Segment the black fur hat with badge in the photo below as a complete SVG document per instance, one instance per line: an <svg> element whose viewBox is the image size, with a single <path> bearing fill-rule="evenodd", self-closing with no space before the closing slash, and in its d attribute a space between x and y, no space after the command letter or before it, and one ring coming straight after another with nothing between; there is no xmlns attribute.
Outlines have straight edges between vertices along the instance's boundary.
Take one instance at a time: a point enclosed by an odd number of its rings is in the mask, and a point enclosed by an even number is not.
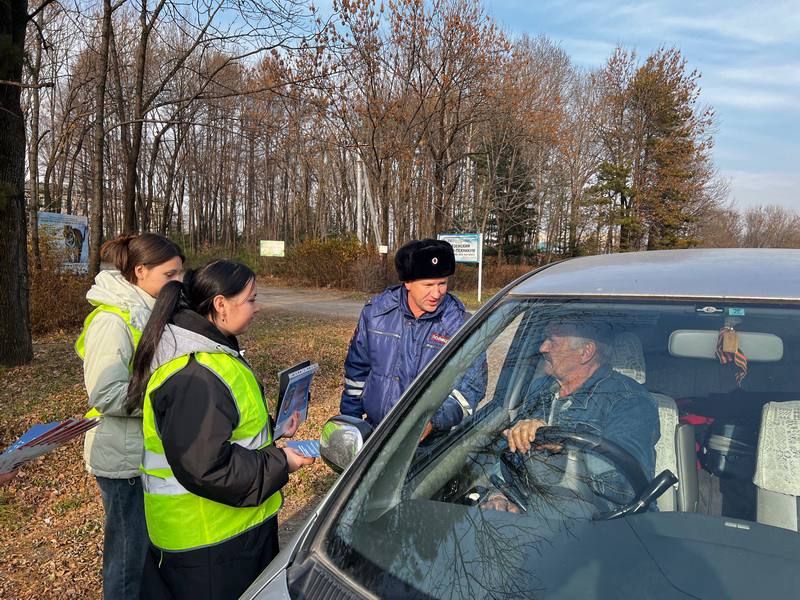
<svg viewBox="0 0 800 600"><path fill-rule="evenodd" d="M407 282L422 279L435 279L448 277L455 272L455 258L453 248L449 242L432 239L424 239L422 240L413 240L403 245L395 254L395 265L400 281Z"/></svg>

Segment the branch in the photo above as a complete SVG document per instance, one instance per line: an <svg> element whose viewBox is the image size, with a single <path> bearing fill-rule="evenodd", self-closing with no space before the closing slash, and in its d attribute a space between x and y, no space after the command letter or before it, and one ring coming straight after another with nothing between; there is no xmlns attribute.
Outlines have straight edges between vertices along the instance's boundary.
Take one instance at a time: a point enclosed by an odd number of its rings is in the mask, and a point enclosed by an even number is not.
<svg viewBox="0 0 800 600"><path fill-rule="evenodd" d="M32 13L29 14L27 18L29 21L34 19L45 7L51 4L57 0L43 0L42 4Z"/></svg>
<svg viewBox="0 0 800 600"><path fill-rule="evenodd" d="M4 85L22 88L26 89L47 88L53 88L55 84L52 82L47 82L36 84L22 83L22 82L7 80L0 80L0 85Z"/></svg>
<svg viewBox="0 0 800 600"><path fill-rule="evenodd" d="M162 78L161 82L145 101L144 100L143 105L148 111L151 106L159 94L163 91L167 84L175 75L189 58L197 47L204 42L206 33L212 24L213 20L217 13L222 7L222 3L214 9L209 16L208 19L192 44L177 60L166 76Z"/></svg>

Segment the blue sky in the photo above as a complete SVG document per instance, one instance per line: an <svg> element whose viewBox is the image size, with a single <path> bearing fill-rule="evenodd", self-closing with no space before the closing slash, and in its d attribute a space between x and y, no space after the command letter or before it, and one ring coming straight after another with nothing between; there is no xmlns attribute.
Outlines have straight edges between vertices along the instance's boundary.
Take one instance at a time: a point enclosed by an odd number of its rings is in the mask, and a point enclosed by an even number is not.
<svg viewBox="0 0 800 600"><path fill-rule="evenodd" d="M731 196L739 210L759 204L777 204L800 212L800 26L800 0L752 2L709 0L695 0L691 2L610 0L485 0L486 11L510 34L545 35L562 47L577 65L588 68L601 67L617 45L635 50L641 59L661 46L677 47L688 61L688 67L700 70L701 102L715 107L717 125L714 159L722 177L729 182Z"/></svg>

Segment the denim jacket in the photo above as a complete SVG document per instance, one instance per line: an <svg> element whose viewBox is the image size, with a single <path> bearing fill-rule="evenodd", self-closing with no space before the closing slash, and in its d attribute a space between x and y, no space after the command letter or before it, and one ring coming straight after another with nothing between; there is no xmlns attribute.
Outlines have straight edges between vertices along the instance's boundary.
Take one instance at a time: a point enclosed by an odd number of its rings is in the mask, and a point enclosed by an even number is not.
<svg viewBox="0 0 800 600"><path fill-rule="evenodd" d="M528 394L521 418L528 419L540 419L551 425L593 433L618 444L636 458L649 479L654 478L655 458L655 445L661 435L656 402L647 390L634 380L605 366L597 369L581 387L568 396L556 398L558 383L551 377L534 380ZM593 473L592 477L597 485L607 479L609 484L618 479L609 471L605 473Z"/></svg>

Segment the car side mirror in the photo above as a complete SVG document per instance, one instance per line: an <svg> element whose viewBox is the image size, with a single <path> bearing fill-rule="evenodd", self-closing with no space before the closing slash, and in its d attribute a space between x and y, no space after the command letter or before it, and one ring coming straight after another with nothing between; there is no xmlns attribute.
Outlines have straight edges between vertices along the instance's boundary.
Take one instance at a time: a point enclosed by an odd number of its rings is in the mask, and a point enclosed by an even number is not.
<svg viewBox="0 0 800 600"><path fill-rule="evenodd" d="M323 425L320 441L320 454L325 463L335 472L340 473L348 466L360 451L373 429L366 421L355 417L344 415L337 415L331 418Z"/></svg>

